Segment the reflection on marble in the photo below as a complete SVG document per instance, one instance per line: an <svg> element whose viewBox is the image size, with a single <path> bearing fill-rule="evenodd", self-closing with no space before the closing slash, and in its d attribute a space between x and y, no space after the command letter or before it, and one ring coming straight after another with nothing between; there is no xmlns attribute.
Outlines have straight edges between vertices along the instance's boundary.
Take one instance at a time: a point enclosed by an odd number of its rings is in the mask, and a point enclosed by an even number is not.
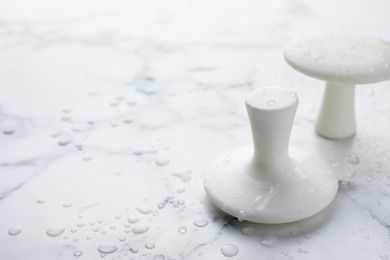
<svg viewBox="0 0 390 260"><path fill-rule="evenodd" d="M350 140L333 142L317 137L312 129L321 96L322 83L305 77L289 68L283 61L282 50L285 43L298 33L316 30L347 30L371 34L390 41L389 24L390 3L382 0L363 1L255 0L197 0L144 0L93 0L48 1L6 0L0 3L0 260L88 259L186 259L361 259L390 259L390 161L389 82L365 86L357 89L358 134ZM282 225L261 225L238 221L221 213L208 202L202 183L204 173L211 162L224 151L252 142L243 99L254 88L271 85L290 88L298 92L300 100L290 144L302 146L325 158L332 166L340 180L340 190L333 204L320 214L301 222Z"/></svg>

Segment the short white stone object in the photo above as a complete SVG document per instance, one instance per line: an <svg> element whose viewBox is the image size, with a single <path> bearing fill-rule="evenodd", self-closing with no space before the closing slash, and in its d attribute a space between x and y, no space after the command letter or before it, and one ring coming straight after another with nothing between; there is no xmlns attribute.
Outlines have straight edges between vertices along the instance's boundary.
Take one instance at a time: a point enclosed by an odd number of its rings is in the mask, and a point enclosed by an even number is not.
<svg viewBox="0 0 390 260"><path fill-rule="evenodd" d="M286 46L284 51L284 55L286 62L299 72L318 79L326 81L326 86L319 114L316 123L316 130L318 134L324 137L332 139L341 139L350 137L354 135L356 131L355 109L354 100L355 84L366 84L378 82L390 79L390 44L384 41L374 37L344 32L322 32L320 33L310 33L302 35L290 41Z"/></svg>
<svg viewBox="0 0 390 260"><path fill-rule="evenodd" d="M338 191L338 183L330 168L323 160L312 155L299 148L289 146L290 133L298 103L296 92L281 88L262 88L251 93L246 99L246 105L251 125L253 140L253 145L240 147L224 154L213 163L206 175L204 185L209 198L214 205L227 213L236 217L240 220L245 220L258 223L267 223L271 224L292 222L307 218L319 212L331 203Z"/></svg>

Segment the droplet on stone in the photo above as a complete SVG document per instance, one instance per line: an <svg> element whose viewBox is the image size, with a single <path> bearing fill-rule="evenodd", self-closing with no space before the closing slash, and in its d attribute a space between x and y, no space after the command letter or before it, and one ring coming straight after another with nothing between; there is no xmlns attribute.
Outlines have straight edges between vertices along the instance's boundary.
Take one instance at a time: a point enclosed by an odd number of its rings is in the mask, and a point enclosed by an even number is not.
<svg viewBox="0 0 390 260"><path fill-rule="evenodd" d="M90 154L86 153L85 154L84 152L82 160L83 159L84 161L88 161L92 160L92 156Z"/></svg>
<svg viewBox="0 0 390 260"><path fill-rule="evenodd" d="M10 135L14 134L14 130L5 130L3 131L4 135Z"/></svg>
<svg viewBox="0 0 390 260"><path fill-rule="evenodd" d="M8 234L11 236L16 236L22 232L22 231L21 229L17 227L12 227L14 228L10 228L8 231Z"/></svg>
<svg viewBox="0 0 390 260"><path fill-rule="evenodd" d="M133 122L133 119L129 118L125 119L122 121L126 124L129 124Z"/></svg>
<svg viewBox="0 0 390 260"><path fill-rule="evenodd" d="M155 255L153 258L153 260L165 260L165 259L164 255Z"/></svg>
<svg viewBox="0 0 390 260"><path fill-rule="evenodd" d="M139 218L136 216L131 216L128 218L128 222L131 224L133 224L139 221Z"/></svg>
<svg viewBox="0 0 390 260"><path fill-rule="evenodd" d="M61 205L65 208L69 208L73 206L71 203L64 203Z"/></svg>
<svg viewBox="0 0 390 260"><path fill-rule="evenodd" d="M151 249L155 248L155 244L153 243L148 242L148 243L145 244L145 248L150 249Z"/></svg>
<svg viewBox="0 0 390 260"><path fill-rule="evenodd" d="M134 156L135 155L139 155L150 154L157 153L157 150L151 149L137 149L133 151Z"/></svg>
<svg viewBox="0 0 390 260"><path fill-rule="evenodd" d="M103 244L105 245L101 245L98 247L98 251L101 253L106 254L114 253L113 252L117 251L117 247L113 245L109 244Z"/></svg>
<svg viewBox="0 0 390 260"><path fill-rule="evenodd" d="M221 251L222 254L227 257L232 257L237 255L239 251L239 249L236 245L232 244L226 244L222 246L220 251Z"/></svg>
<svg viewBox="0 0 390 260"><path fill-rule="evenodd" d="M172 174L172 175L181 179L181 181L185 182L189 182L191 179L191 171L178 171L173 173Z"/></svg>
<svg viewBox="0 0 390 260"><path fill-rule="evenodd" d="M203 227L207 225L208 225L209 221L208 220L203 218L203 219L196 220L192 223L196 226L199 227Z"/></svg>
<svg viewBox="0 0 390 260"><path fill-rule="evenodd" d="M130 249L131 252L134 253L138 253L139 251L140 250L136 247L135 246L131 246Z"/></svg>
<svg viewBox="0 0 390 260"><path fill-rule="evenodd" d="M81 251L74 251L73 254L75 257L79 257L82 256L83 252Z"/></svg>
<svg viewBox="0 0 390 260"><path fill-rule="evenodd" d="M181 226L178 228L178 232L182 234L186 233L187 232L187 228L185 226Z"/></svg>
<svg viewBox="0 0 390 260"><path fill-rule="evenodd" d="M151 213L152 211L152 209L148 207L136 207L136 209L139 213L147 215Z"/></svg>
<svg viewBox="0 0 390 260"><path fill-rule="evenodd" d="M239 210L238 215L237 217L240 222L241 222L245 219L247 215L245 211L243 210Z"/></svg>
<svg viewBox="0 0 390 260"><path fill-rule="evenodd" d="M181 187L183 188L179 188L175 191L177 191L177 193L183 193L185 190L185 188Z"/></svg>
<svg viewBox="0 0 390 260"><path fill-rule="evenodd" d="M156 158L155 164L159 166L164 166L169 164L171 162L167 159L161 158L157 159Z"/></svg>
<svg viewBox="0 0 390 260"><path fill-rule="evenodd" d="M65 230L65 228L63 227L56 226L51 228L46 231L46 234L51 237L56 237L62 234Z"/></svg>
<svg viewBox="0 0 390 260"><path fill-rule="evenodd" d="M255 234L255 229L251 227L242 227L244 228L240 228L242 229L240 230L243 235L245 235L250 236Z"/></svg>
<svg viewBox="0 0 390 260"><path fill-rule="evenodd" d="M70 139L69 136L65 135L62 135L59 140L58 143L58 145L63 146L65 146L69 144L70 143Z"/></svg>
<svg viewBox="0 0 390 260"><path fill-rule="evenodd" d="M267 234L263 236L260 242L262 246L269 248L271 248L275 247L276 243L278 239L275 235L269 234Z"/></svg>
<svg viewBox="0 0 390 260"><path fill-rule="evenodd" d="M140 234L144 233L148 231L150 227L147 225L143 224L139 224L137 225L132 228L132 232L135 234Z"/></svg>

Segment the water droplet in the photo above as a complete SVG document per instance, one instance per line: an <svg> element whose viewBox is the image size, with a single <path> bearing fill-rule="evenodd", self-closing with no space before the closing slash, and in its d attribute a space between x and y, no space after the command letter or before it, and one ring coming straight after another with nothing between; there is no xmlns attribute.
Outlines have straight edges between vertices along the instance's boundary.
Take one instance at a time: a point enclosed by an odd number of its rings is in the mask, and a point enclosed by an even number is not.
<svg viewBox="0 0 390 260"><path fill-rule="evenodd" d="M21 233L22 231L21 229L17 227L12 227L14 228L10 228L8 231L8 234L11 236L15 236Z"/></svg>
<svg viewBox="0 0 390 260"><path fill-rule="evenodd" d="M156 158L155 164L159 166L164 166L169 164L171 162L167 159L161 158L157 159Z"/></svg>
<svg viewBox="0 0 390 260"><path fill-rule="evenodd" d="M93 228L94 233L95 232L98 232L100 229L96 227L97 228Z"/></svg>
<svg viewBox="0 0 390 260"><path fill-rule="evenodd" d="M43 200L39 200L39 199L35 201L39 204L42 204L46 201Z"/></svg>
<svg viewBox="0 0 390 260"><path fill-rule="evenodd" d="M132 228L132 232L135 234L140 234L144 233L148 231L150 227L148 225L142 224L138 224L140 225L135 226Z"/></svg>
<svg viewBox="0 0 390 260"><path fill-rule="evenodd" d="M55 138L56 137L60 136L61 132L58 131L54 131L56 132L51 133L51 137Z"/></svg>
<svg viewBox="0 0 390 260"><path fill-rule="evenodd" d="M64 203L63 202L62 207L67 208L69 208L73 206L71 203Z"/></svg>
<svg viewBox="0 0 390 260"><path fill-rule="evenodd" d="M255 234L255 229L251 227L242 227L244 228L240 228L242 229L240 230L243 235L245 235L250 236Z"/></svg>
<svg viewBox="0 0 390 260"><path fill-rule="evenodd" d="M240 222L241 222L245 219L247 215L245 211L243 210L239 210L238 215L237 217Z"/></svg>
<svg viewBox="0 0 390 260"><path fill-rule="evenodd" d="M119 104L119 102L115 101L113 101L109 103L111 107L117 107Z"/></svg>
<svg viewBox="0 0 390 260"><path fill-rule="evenodd" d="M101 245L98 247L98 251L101 253L105 254L109 254L114 252L117 251L117 247L113 245L109 244L104 244L106 245Z"/></svg>
<svg viewBox="0 0 390 260"><path fill-rule="evenodd" d="M104 235L108 233L107 232L106 230L102 230L101 233L102 234Z"/></svg>
<svg viewBox="0 0 390 260"><path fill-rule="evenodd" d="M147 215L151 213L152 211L152 209L148 207L136 207L136 209L139 213Z"/></svg>
<svg viewBox="0 0 390 260"><path fill-rule="evenodd" d="M208 225L209 221L206 219L198 219L200 220L196 220L192 223L196 226L199 227L206 227L204 226Z"/></svg>
<svg viewBox="0 0 390 260"><path fill-rule="evenodd" d="M275 247L276 243L278 239L275 235L269 234L267 234L263 236L260 242L262 246L269 248L271 248Z"/></svg>
<svg viewBox="0 0 390 260"><path fill-rule="evenodd" d="M131 216L128 218L128 222L131 224L133 224L139 221L139 218L136 216Z"/></svg>
<svg viewBox="0 0 390 260"><path fill-rule="evenodd" d="M356 165L360 163L360 161L359 157L355 154L352 154L348 156L347 155L346 160L351 164Z"/></svg>
<svg viewBox="0 0 390 260"><path fill-rule="evenodd" d="M149 149L136 149L138 150L134 150L133 153L135 155L139 155L150 154L157 153L157 150Z"/></svg>
<svg viewBox="0 0 390 260"><path fill-rule="evenodd" d="M230 244L226 244L222 246L220 250L223 255L227 257L232 257L237 255L239 251L239 249L236 245Z"/></svg>
<svg viewBox="0 0 390 260"><path fill-rule="evenodd" d="M69 144L70 143L70 139L68 135L63 135L59 138L58 145L63 146L65 146Z"/></svg>
<svg viewBox="0 0 390 260"><path fill-rule="evenodd" d="M385 254L380 256L382 260L383 259L385 260L389 259L389 255Z"/></svg>
<svg viewBox="0 0 390 260"><path fill-rule="evenodd" d="M64 116L61 118L63 122L64 121L69 121L73 118L71 117L73 116L67 115L65 116Z"/></svg>
<svg viewBox="0 0 390 260"><path fill-rule="evenodd" d="M3 133L5 135L10 135L14 134L14 130L4 130Z"/></svg>
<svg viewBox="0 0 390 260"><path fill-rule="evenodd" d="M77 231L77 229L71 229L71 231L70 229L71 233L76 233Z"/></svg>
<svg viewBox="0 0 390 260"><path fill-rule="evenodd" d="M88 153L84 153L83 156L83 158L81 158L85 161L89 161L92 160L93 157L89 154Z"/></svg>
<svg viewBox="0 0 390 260"><path fill-rule="evenodd" d="M80 227L84 227L85 225L85 223L77 223L77 225L75 226Z"/></svg>
<svg viewBox="0 0 390 260"><path fill-rule="evenodd" d="M269 106L275 106L276 105L276 101L274 100L269 100L265 103Z"/></svg>
<svg viewBox="0 0 390 260"><path fill-rule="evenodd" d="M129 118L127 118L122 121L126 124L129 124L133 122L133 119Z"/></svg>
<svg viewBox="0 0 390 260"><path fill-rule="evenodd" d="M191 180L191 171L180 171L172 173L172 175L181 179L181 181L186 182L187 182Z"/></svg>
<svg viewBox="0 0 390 260"><path fill-rule="evenodd" d="M131 246L130 249L131 252L134 253L138 253L139 251L140 250L136 247L135 246Z"/></svg>
<svg viewBox="0 0 390 260"><path fill-rule="evenodd" d="M178 228L178 232L182 234L186 233L187 232L187 228L185 226L181 226Z"/></svg>
<svg viewBox="0 0 390 260"><path fill-rule="evenodd" d="M121 242L123 242L127 239L124 237L123 237L119 238L120 243Z"/></svg>
<svg viewBox="0 0 390 260"><path fill-rule="evenodd" d="M128 101L125 103L129 106L133 106L137 105L137 102L135 101Z"/></svg>
<svg viewBox="0 0 390 260"><path fill-rule="evenodd" d="M278 184L274 186L271 186L269 191L266 194L258 196L254 201L254 202L253 206L256 211L260 211L264 209L268 204L271 198L275 196L279 191L279 186Z"/></svg>
<svg viewBox="0 0 390 260"><path fill-rule="evenodd" d="M83 252L81 251L74 251L73 254L75 257L79 257L83 255Z"/></svg>
<svg viewBox="0 0 390 260"><path fill-rule="evenodd" d="M289 255L288 251L282 248L278 250L280 251L279 252L284 255L287 256Z"/></svg>
<svg viewBox="0 0 390 260"><path fill-rule="evenodd" d="M64 227L60 227L56 226L51 228L46 231L46 234L51 237L56 237L62 234L65 230L65 228Z"/></svg>
<svg viewBox="0 0 390 260"><path fill-rule="evenodd" d="M325 61L323 57L321 56L319 56L315 58L315 62L319 64L323 64Z"/></svg>
<svg viewBox="0 0 390 260"><path fill-rule="evenodd" d="M155 255L153 259L154 260L165 260L165 259L164 255Z"/></svg>
<svg viewBox="0 0 390 260"><path fill-rule="evenodd" d="M185 190L185 188L178 188L177 191L177 193L183 193Z"/></svg>
<svg viewBox="0 0 390 260"><path fill-rule="evenodd" d="M120 123L117 121L115 120L110 123L111 127L115 128L118 127Z"/></svg>
<svg viewBox="0 0 390 260"><path fill-rule="evenodd" d="M150 249L151 249L155 248L155 244L153 243L148 242L148 243L145 244L145 248Z"/></svg>

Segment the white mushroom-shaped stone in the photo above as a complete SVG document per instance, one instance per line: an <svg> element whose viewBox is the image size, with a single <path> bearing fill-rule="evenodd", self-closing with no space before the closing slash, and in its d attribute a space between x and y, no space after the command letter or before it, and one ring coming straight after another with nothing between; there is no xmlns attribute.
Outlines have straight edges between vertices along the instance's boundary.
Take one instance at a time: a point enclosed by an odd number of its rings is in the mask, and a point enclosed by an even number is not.
<svg viewBox="0 0 390 260"><path fill-rule="evenodd" d="M298 148L289 147L290 134L298 102L295 92L279 88L265 88L254 91L246 98L246 105L252 129L253 145L240 147L226 153L217 159L211 166L206 175L204 184L206 191L212 203L222 210L236 217L240 220L246 220L259 223L286 223L300 220L316 214L329 204L335 197L338 187L337 180L332 173L329 166L322 160Z"/></svg>
<svg viewBox="0 0 390 260"><path fill-rule="evenodd" d="M390 44L384 41L374 37L350 33L332 32L324 32L322 33L315 33L305 34L294 39L287 44L284 51L284 56L287 63L300 72L315 78L326 81L326 86L320 110L316 124L316 130L318 134L324 137L334 139L340 139L349 137L355 134L356 128L354 98L355 85L373 83L390 79Z"/></svg>

